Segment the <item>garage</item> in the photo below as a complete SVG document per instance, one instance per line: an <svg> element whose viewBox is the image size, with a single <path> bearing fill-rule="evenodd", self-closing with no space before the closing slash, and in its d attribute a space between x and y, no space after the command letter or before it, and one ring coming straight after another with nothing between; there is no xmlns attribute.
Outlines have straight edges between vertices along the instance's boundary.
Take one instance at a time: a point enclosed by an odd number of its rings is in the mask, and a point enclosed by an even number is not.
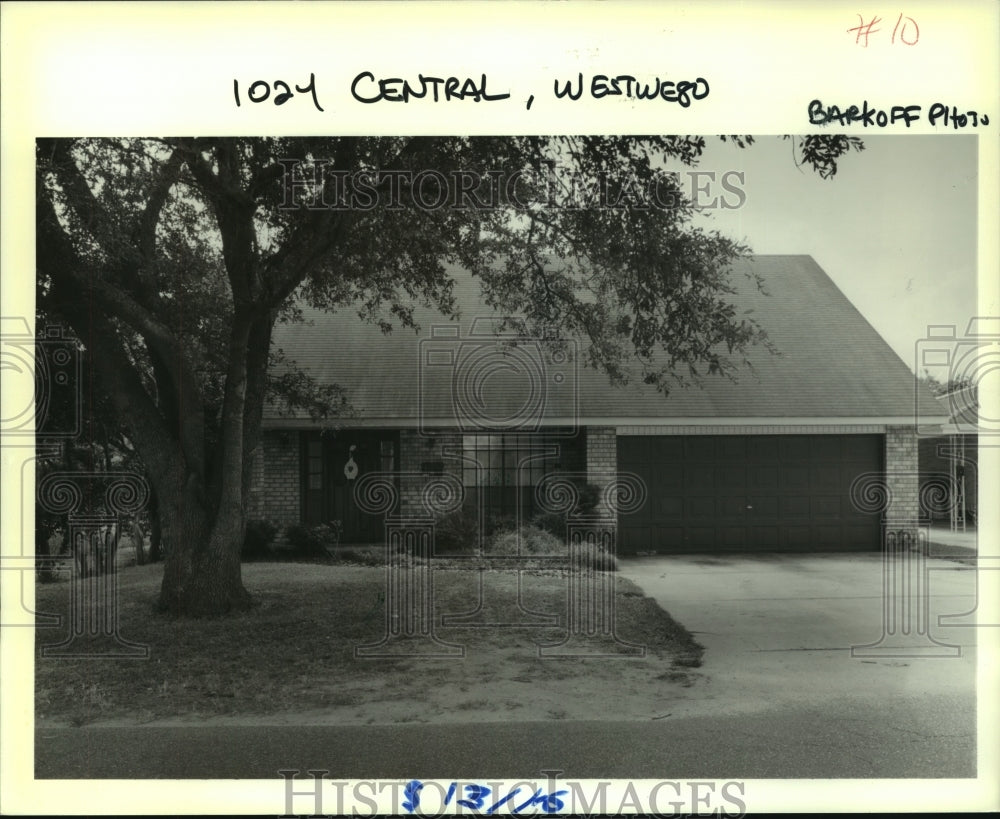
<svg viewBox="0 0 1000 819"><path fill-rule="evenodd" d="M880 516L855 510L850 498L850 484L860 473L880 471L883 460L883 436L879 435L723 435L619 436L617 442L618 469L637 474L645 481L649 496L640 510L619 518L619 553L628 554L647 552L663 553L878 550L880 543Z"/></svg>

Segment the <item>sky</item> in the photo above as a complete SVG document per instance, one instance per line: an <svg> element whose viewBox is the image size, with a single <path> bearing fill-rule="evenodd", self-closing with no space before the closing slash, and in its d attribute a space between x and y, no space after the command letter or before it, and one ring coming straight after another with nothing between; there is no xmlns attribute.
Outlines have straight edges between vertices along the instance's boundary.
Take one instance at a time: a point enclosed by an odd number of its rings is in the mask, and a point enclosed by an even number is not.
<svg viewBox="0 0 1000 819"><path fill-rule="evenodd" d="M928 325L955 324L960 337L976 312L977 146L975 137L959 136L862 136L866 150L843 157L835 177L825 181L810 169L796 167L790 142L777 137L758 137L755 145L743 150L711 138L698 170L744 170L746 203L736 210L711 209L697 223L744 241L758 254L810 254L912 370L916 341L926 336Z"/></svg>

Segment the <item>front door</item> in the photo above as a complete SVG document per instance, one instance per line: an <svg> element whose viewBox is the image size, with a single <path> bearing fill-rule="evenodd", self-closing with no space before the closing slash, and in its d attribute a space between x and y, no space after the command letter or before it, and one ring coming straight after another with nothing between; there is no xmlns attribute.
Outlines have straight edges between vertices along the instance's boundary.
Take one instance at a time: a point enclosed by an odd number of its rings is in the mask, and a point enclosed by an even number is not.
<svg viewBox="0 0 1000 819"><path fill-rule="evenodd" d="M354 498L354 489L360 477L372 471L394 472L398 447L398 433L393 431L347 431L323 434L309 433L303 434L303 521L313 526L339 519L342 528L341 543L366 543L381 542L384 532L382 516L365 513L358 508Z"/></svg>

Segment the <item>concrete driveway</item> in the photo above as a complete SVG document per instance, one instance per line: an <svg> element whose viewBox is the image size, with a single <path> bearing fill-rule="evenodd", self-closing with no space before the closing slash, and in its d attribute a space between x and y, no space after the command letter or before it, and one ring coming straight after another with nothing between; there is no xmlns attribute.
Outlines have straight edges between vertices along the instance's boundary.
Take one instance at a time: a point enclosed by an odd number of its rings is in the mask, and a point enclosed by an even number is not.
<svg viewBox="0 0 1000 819"><path fill-rule="evenodd" d="M639 557L620 559L621 570L689 630L706 649L700 679L674 711L676 715L744 713L827 704L844 713L906 703L962 702L974 710L976 630L969 626L940 626L937 616L961 614L975 607L975 572L967 565L937 558L905 568L927 578L927 594L915 594L907 607L901 585L895 599L883 602L883 565L881 553ZM884 615L919 615L918 599L928 606L929 633L904 635L901 621L884 623ZM851 647L881 644L873 650ZM896 581L904 575L896 565Z"/></svg>

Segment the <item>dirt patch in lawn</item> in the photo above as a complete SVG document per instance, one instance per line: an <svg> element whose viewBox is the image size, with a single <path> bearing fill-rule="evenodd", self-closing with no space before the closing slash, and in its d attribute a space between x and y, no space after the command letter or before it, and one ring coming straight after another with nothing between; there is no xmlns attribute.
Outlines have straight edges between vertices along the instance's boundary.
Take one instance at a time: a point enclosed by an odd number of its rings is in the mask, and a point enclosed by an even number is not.
<svg viewBox="0 0 1000 819"><path fill-rule="evenodd" d="M42 722L72 724L214 722L332 724L546 720L654 719L665 714L702 679L696 670L703 650L685 630L629 580L609 572L601 577L614 586L615 640L601 635L568 643L572 576L560 570L526 572L450 569L433 571L434 642L405 640L378 645L387 632L385 570L368 567L285 563L244 565L244 581L257 603L250 612L218 619L175 620L153 612L162 567L132 567L118 572L120 636L150 648L148 659L76 659L35 656L36 718ZM53 613L68 612L70 583L39 585L35 610ZM37 646L61 642L69 629L38 628ZM449 656L392 656L393 651L416 648ZM538 647L559 645L572 656L548 656ZM372 656L355 657L355 647L367 645ZM595 608L576 597L582 615ZM578 631L586 631L587 622L577 617Z"/></svg>

